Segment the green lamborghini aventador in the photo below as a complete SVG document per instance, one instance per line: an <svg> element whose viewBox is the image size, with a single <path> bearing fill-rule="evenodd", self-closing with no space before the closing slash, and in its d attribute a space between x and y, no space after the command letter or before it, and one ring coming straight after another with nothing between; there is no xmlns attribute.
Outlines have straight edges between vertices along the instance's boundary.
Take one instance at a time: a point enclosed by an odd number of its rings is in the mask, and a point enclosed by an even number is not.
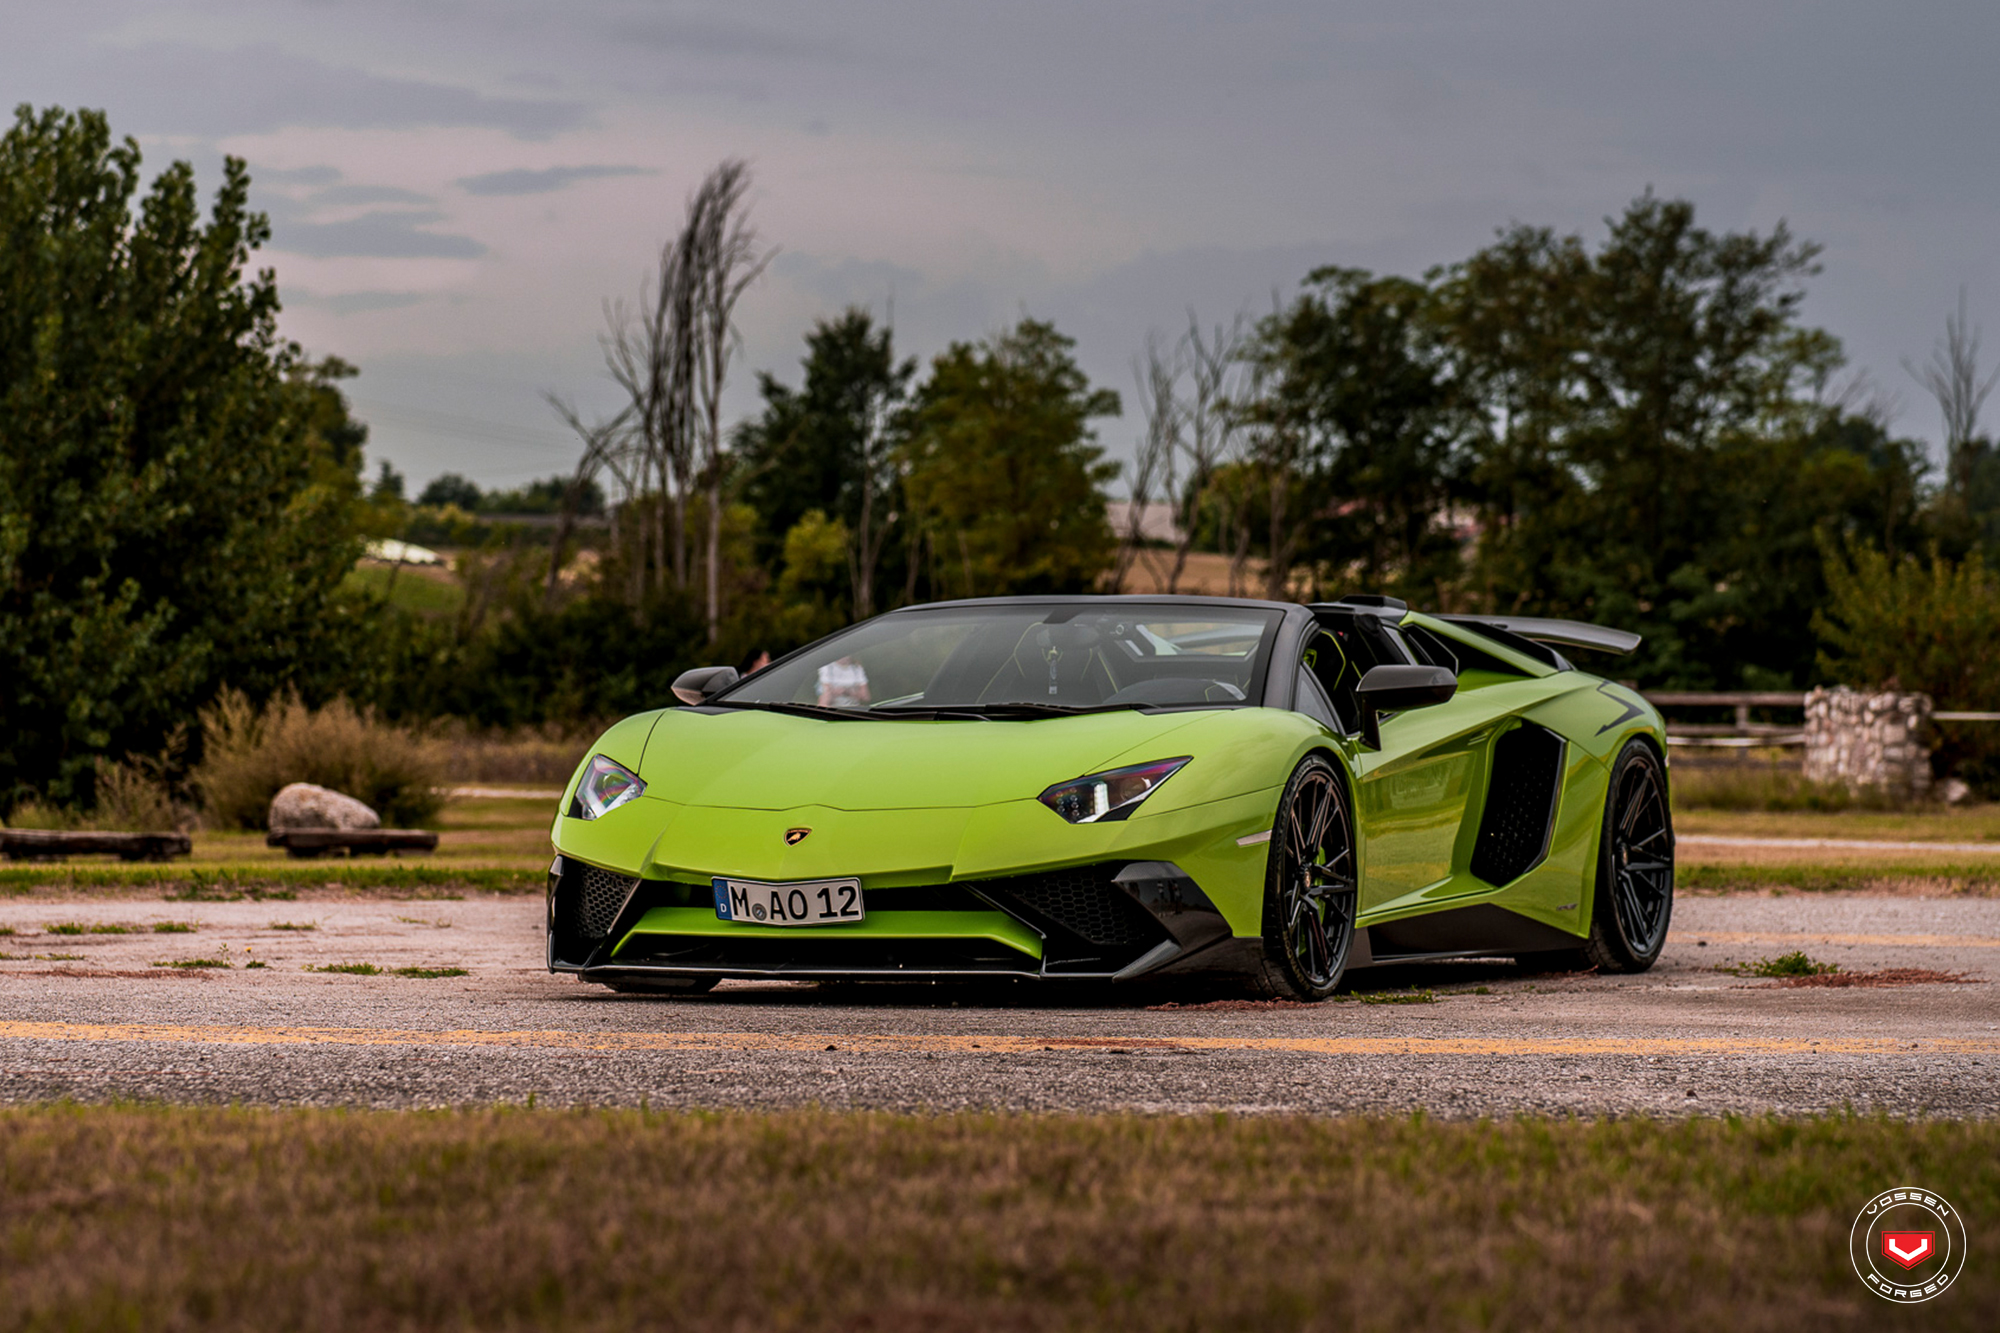
<svg viewBox="0 0 2000 1333"><path fill-rule="evenodd" d="M626 991L692 992L726 977L853 979L1006 977L1100 981L1191 974L1232 976L1267 995L1309 999L1331 994L1349 969L1423 958L1548 955L1607 971L1642 971L1659 956L1668 930L1675 879L1663 723L1640 695L1571 666L1561 648L1630 651L1637 636L1578 622L1418 614L1383 596L1309 605L1188 596L1046 597L944 602L881 614L741 677L727 666L688 671L673 686L683 705L631 717L608 729L571 781L554 823L547 920L548 966Z"/></svg>

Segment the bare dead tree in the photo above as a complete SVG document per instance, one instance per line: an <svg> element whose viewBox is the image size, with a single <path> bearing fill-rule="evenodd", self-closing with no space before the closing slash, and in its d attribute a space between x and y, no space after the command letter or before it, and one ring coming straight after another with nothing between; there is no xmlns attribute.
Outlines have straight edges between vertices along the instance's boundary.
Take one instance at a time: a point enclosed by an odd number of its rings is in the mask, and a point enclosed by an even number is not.
<svg viewBox="0 0 2000 1333"><path fill-rule="evenodd" d="M722 401L731 362L741 342L734 325L734 311L739 298L775 257L775 250L761 250L754 230L749 224L745 199L751 180L747 164L730 158L713 170L691 198L681 242L681 263L685 265L694 348L693 402L699 417L700 472L706 486L706 608L709 642L719 639L721 618L720 573L723 474Z"/></svg>
<svg viewBox="0 0 2000 1333"><path fill-rule="evenodd" d="M663 586L670 569L675 586L686 587L688 576L687 505L693 477L694 454L693 383L697 347L685 231L662 247L658 273L643 284L637 315L621 302L606 303L607 333L601 340L608 370L627 395L630 423L637 447L631 458L638 500L653 495L649 525L628 534L635 544L634 560L642 586L649 577L654 588Z"/></svg>
<svg viewBox="0 0 2000 1333"><path fill-rule="evenodd" d="M1133 566L1144 549L1144 522L1156 482L1161 483L1167 496L1174 496L1176 464L1183 445L1180 437L1184 415L1177 388L1181 372L1179 348L1165 349L1157 333L1149 333L1144 353L1132 362L1144 427L1133 458L1127 512L1109 588L1112 593L1121 592Z"/></svg>
<svg viewBox="0 0 2000 1333"><path fill-rule="evenodd" d="M545 605L553 604L566 545L572 535L581 495L601 471L610 470L620 483L621 501L628 506L633 498L632 475L625 462L630 450L632 406L628 405L610 419L587 425L570 402L551 392L543 395L557 415L578 435L584 447L575 470L565 486L558 525L552 548L545 592Z"/></svg>
<svg viewBox="0 0 2000 1333"><path fill-rule="evenodd" d="M1982 380L1979 375L1978 356L1981 331L1969 323L1965 290L1961 287L1956 317L1947 316L1945 337L1935 346L1929 361L1920 367L1905 359L1903 365L1937 401L1944 418L1950 485L1961 496L1969 486L1973 452L1969 447L1978 437L1978 419L1985 400L2000 381L2000 368Z"/></svg>
<svg viewBox="0 0 2000 1333"><path fill-rule="evenodd" d="M1210 496L1218 469L1235 456L1242 416L1242 378L1248 335L1248 316L1240 312L1227 329L1219 324L1205 338L1197 314L1189 311L1189 330L1183 341L1190 380L1190 397L1187 405L1185 439L1186 465L1178 492L1178 526L1173 557L1164 591L1177 592L1201 513Z"/></svg>

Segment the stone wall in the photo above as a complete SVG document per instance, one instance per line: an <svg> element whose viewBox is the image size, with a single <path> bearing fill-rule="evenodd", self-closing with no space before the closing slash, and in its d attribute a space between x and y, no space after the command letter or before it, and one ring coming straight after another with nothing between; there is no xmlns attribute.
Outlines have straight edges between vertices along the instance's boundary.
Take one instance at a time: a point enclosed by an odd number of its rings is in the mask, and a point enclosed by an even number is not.
<svg viewBox="0 0 2000 1333"><path fill-rule="evenodd" d="M1899 798L1918 799L1929 796L1932 782L1928 740L1932 701L1928 695L1861 692L1842 686L1808 692L1805 703L1806 729L1804 776L1811 781L1845 783L1850 789L1873 786Z"/></svg>

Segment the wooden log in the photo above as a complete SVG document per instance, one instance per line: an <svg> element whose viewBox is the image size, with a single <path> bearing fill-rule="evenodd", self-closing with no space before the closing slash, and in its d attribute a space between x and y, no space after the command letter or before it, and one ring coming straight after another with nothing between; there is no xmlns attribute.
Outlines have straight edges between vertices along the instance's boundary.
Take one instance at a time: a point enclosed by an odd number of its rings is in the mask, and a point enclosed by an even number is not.
<svg viewBox="0 0 2000 1333"><path fill-rule="evenodd" d="M72 855L101 854L115 855L125 861L164 861L191 854L191 838L185 833L0 829L0 853L10 860L61 861Z"/></svg>
<svg viewBox="0 0 2000 1333"><path fill-rule="evenodd" d="M272 832L267 835L267 846L286 848L288 856L299 859L311 859L333 852L345 851L348 855L385 855L391 852L430 852L435 850L439 834L423 830L382 829L345 830L323 829L301 829Z"/></svg>

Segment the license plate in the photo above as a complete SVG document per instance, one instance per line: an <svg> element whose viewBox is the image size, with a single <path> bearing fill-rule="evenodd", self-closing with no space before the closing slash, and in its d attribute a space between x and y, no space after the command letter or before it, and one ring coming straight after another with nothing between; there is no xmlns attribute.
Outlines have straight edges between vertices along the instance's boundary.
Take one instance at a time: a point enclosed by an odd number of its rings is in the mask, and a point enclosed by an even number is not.
<svg viewBox="0 0 2000 1333"><path fill-rule="evenodd" d="M716 914L720 919L750 925L803 926L830 924L863 920L866 914L858 878L773 883L717 878L713 880Z"/></svg>

